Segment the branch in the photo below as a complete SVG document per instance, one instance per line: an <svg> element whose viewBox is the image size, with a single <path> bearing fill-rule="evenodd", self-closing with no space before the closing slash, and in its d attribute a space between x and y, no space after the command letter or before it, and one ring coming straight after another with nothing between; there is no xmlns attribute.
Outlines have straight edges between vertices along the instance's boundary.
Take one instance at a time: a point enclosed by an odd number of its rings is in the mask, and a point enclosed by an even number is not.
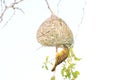
<svg viewBox="0 0 120 80"><path fill-rule="evenodd" d="M5 7L5 8L1 14L0 17L0 24L3 20L3 17L7 9L7 7Z"/></svg>
<svg viewBox="0 0 120 80"><path fill-rule="evenodd" d="M45 1L47 5L49 10L50 10L51 14L53 14L53 11L51 9L47 0L45 0Z"/></svg>
<svg viewBox="0 0 120 80"><path fill-rule="evenodd" d="M3 19L8 9L13 9L13 14L9 17L7 21L6 20L4 24L3 22L4 26L3 27L10 21L15 14L15 10L19 10L23 13L24 13L22 9L18 7L15 6L24 0L18 0L20 1L14 0L14 2L13 3L9 3L11 4L9 5L6 4L6 0L1 0L1 6L0 7L1 7L0 20L0 24L3 23L1 22L5 20Z"/></svg>
<svg viewBox="0 0 120 80"><path fill-rule="evenodd" d="M59 7L61 0L59 0L59 2L57 4L57 15L59 12Z"/></svg>

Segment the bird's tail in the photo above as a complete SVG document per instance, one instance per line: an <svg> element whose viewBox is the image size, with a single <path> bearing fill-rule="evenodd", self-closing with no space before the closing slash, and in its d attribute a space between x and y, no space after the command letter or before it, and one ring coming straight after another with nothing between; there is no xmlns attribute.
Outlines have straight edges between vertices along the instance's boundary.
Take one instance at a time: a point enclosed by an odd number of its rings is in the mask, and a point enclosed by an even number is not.
<svg viewBox="0 0 120 80"><path fill-rule="evenodd" d="M56 66L55 64L51 71L55 71L56 67Z"/></svg>

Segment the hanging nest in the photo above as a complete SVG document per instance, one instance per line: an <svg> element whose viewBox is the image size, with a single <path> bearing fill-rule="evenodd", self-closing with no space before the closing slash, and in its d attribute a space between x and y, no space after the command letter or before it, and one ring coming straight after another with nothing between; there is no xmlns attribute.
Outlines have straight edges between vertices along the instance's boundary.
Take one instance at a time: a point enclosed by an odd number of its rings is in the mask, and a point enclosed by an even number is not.
<svg viewBox="0 0 120 80"><path fill-rule="evenodd" d="M62 19L57 17L58 16L52 15L51 16L51 17L47 19L42 23L37 32L37 41L44 46L57 46L62 47L63 43L64 44L68 47L70 47L73 43L73 35L70 29L67 25Z"/></svg>

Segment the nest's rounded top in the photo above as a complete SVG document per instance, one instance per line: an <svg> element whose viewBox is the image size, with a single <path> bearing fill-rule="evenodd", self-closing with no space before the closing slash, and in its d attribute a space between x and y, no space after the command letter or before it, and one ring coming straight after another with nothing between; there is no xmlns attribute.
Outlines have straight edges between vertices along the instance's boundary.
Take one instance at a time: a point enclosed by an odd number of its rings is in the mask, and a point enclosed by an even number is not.
<svg viewBox="0 0 120 80"><path fill-rule="evenodd" d="M50 17L43 22L40 26L37 32L37 41L44 46L57 46L65 44L66 45L69 47L73 44L73 36L72 32L65 22L60 18L59 18L55 15L51 15L51 17Z"/></svg>

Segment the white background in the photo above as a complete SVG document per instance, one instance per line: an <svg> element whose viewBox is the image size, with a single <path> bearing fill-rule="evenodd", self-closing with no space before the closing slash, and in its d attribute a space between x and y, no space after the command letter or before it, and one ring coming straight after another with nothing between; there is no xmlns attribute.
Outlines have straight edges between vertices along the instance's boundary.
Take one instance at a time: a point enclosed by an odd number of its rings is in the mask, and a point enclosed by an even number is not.
<svg viewBox="0 0 120 80"><path fill-rule="evenodd" d="M59 6L59 13L57 10L57 6L58 0L48 0L52 9L55 13L57 15L66 21L66 22L72 30L75 36L77 33L77 37L75 38L75 42L74 49L77 56L82 58L82 60L81 61L77 63L77 68L80 72L81 73L78 80L120 80L120 4L119 0L65 0L61 0L61 2ZM55 74L50 71L46 71L41 68L42 64L42 63L45 59L45 56L50 56L53 58L55 54L55 48L44 47L40 48L41 45L37 42L36 37L36 32L40 25L44 20L50 16L50 14L49 10L48 10L44 0L23 0L25 1L20 4L20 7L24 10L25 14L23 14L18 11L16 14L8 24L7 26L0 30L0 80L50 80L50 78L53 74ZM55 75L56 75L57 80L62 80L62 79L60 75L60 67L58 67L58 69ZM81 20L81 18L83 15L83 7L85 7L84 14L84 16L82 24L80 24Z"/></svg>

